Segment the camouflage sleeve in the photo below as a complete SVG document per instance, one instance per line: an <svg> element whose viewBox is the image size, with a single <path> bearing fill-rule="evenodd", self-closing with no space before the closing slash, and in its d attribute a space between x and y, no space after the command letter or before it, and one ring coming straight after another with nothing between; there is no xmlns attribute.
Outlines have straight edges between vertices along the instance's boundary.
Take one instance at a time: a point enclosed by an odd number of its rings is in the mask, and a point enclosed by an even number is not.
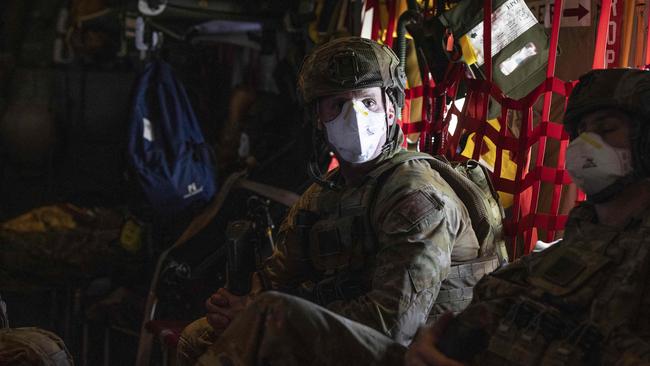
<svg viewBox="0 0 650 366"><path fill-rule="evenodd" d="M297 287L306 277L310 268L308 254L304 246L305 240L304 235L297 222L302 213L309 212L312 204L312 200L316 197L320 188L316 185L312 185L300 198L290 210L287 216L280 226L276 242L276 247L273 253L264 263L260 273L265 289L272 289L284 291L288 291Z"/></svg>
<svg viewBox="0 0 650 366"><path fill-rule="evenodd" d="M451 262L450 256L455 236L454 231L448 224L449 210L454 210L453 205L441 198L433 187L424 187L410 192L392 201L396 202L383 209L377 232L379 247L375 260L375 268L370 291L350 301L336 301L327 305L330 310L380 331L402 344L408 344L419 327L426 322L430 310L440 288L441 282L448 274Z"/></svg>

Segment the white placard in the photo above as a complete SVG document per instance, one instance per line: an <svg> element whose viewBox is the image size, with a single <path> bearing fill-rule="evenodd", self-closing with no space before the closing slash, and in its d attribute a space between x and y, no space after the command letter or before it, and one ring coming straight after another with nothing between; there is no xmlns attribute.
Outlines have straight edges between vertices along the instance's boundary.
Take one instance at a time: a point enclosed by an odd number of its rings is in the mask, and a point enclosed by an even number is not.
<svg viewBox="0 0 650 366"><path fill-rule="evenodd" d="M491 52L493 56L495 55L526 31L538 23L538 21L528 7L524 0L509 0L497 8L492 14L492 29ZM484 62L483 47L483 22L481 22L467 33L469 41L476 52L477 60L477 65L481 66Z"/></svg>

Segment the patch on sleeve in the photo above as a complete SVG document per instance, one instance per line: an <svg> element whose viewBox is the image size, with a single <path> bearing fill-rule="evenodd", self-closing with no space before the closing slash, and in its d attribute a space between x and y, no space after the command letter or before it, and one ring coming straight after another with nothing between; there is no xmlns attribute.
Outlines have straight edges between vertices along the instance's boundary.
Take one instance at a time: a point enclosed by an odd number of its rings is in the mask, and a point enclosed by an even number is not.
<svg viewBox="0 0 650 366"><path fill-rule="evenodd" d="M444 206L443 201L432 192L428 190L417 190L406 195L391 211L387 216L384 222L384 230L389 233L394 232L405 232L410 230L421 221L430 214L435 211L440 211Z"/></svg>

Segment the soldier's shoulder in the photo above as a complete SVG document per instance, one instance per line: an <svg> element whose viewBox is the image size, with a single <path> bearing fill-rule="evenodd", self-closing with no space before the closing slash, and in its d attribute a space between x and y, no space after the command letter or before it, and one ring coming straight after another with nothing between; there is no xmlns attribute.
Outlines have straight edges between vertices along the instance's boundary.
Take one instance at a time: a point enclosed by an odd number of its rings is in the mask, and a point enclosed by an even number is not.
<svg viewBox="0 0 650 366"><path fill-rule="evenodd" d="M428 185L438 185L446 183L440 176L431 166L426 158L419 154L411 157L412 160L400 161L396 158L397 161L389 173L385 175L382 184L382 188L386 191L402 191L410 188L414 189ZM412 155L408 151L401 154L404 155Z"/></svg>

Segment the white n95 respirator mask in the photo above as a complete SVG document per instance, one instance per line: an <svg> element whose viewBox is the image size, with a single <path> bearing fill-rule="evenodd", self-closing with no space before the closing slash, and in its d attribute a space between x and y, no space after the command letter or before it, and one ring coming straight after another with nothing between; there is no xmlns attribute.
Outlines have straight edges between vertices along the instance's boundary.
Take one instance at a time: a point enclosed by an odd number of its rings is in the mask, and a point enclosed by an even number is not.
<svg viewBox="0 0 650 366"><path fill-rule="evenodd" d="M618 179L631 173L633 169L631 153L630 149L613 147L605 142L598 134L590 132L586 132L581 134L568 145L566 154L566 167L570 175L576 184L588 195L596 194L617 181Z"/></svg>
<svg viewBox="0 0 650 366"><path fill-rule="evenodd" d="M361 163L369 161L375 158L381 153L381 146L385 144L387 127L386 113L378 113L370 111L361 101L351 100L344 104L339 115L331 121L324 124L327 133L328 141L335 149L339 158L351 163Z"/></svg>

